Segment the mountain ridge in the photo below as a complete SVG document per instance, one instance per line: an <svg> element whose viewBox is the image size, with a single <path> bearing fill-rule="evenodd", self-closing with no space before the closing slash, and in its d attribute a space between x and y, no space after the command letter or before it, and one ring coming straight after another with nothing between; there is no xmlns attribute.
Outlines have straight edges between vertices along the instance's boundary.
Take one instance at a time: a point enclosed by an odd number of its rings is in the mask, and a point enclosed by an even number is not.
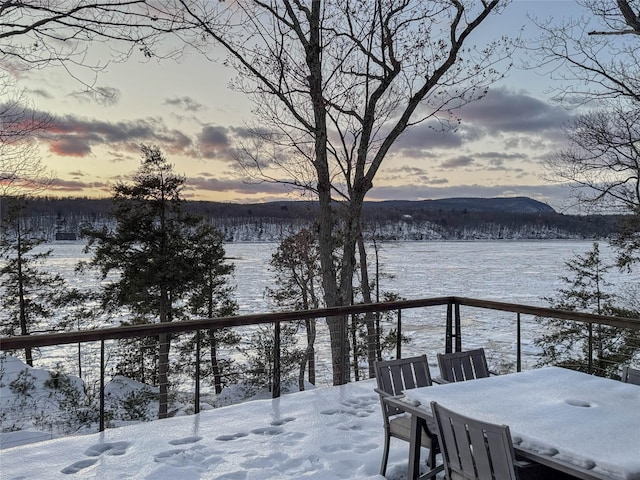
<svg viewBox="0 0 640 480"><path fill-rule="evenodd" d="M556 212L551 206L528 197L500 197L490 198L454 197L452 198L414 201L406 200L369 201L363 204L362 227L367 236L373 235L383 240L412 240L529 239L580 238L587 239L609 238L617 232L620 216L608 215L570 215ZM187 200L184 205L186 211L204 216L231 241L278 241L302 228L313 228L319 205L314 201L295 200L245 204ZM109 214L112 206L112 199L66 198L41 198L29 200L27 215L36 220L48 237L66 239L65 232L70 238L79 234L82 227L109 224L112 220Z"/></svg>

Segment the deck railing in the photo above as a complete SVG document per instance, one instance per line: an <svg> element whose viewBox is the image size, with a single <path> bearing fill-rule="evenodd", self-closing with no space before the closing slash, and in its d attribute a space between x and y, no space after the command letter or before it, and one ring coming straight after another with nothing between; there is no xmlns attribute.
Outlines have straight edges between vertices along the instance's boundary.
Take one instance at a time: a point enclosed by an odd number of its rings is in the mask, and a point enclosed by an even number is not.
<svg viewBox="0 0 640 480"><path fill-rule="evenodd" d="M467 343L474 332L463 327L464 319L461 310L468 316L468 309L478 309L485 311L515 313L513 340L515 347L515 370L520 371L523 366L523 316L551 318L585 323L606 325L640 331L640 319L633 319L590 314L517 304L461 297L452 296L356 305L313 310L266 313L158 324L139 325L60 333L0 338L0 350L8 352L28 348L47 347L94 342L99 342L100 357L99 374L100 430L105 429L105 383L106 373L105 342L109 340L156 337L162 334L173 335L196 332L196 359L200 358L200 332L230 327L249 327L259 325L273 325L276 333L273 358L272 381L272 392L274 397L280 396L280 346L278 342L280 325L286 322L334 317L346 318L358 314L395 312L394 325L397 331L395 350L395 358L403 357L403 348L407 348L403 341L403 312L418 309L443 307L444 322L436 321L436 326L443 326L444 342L439 351L461 351L463 344L463 334ZM193 412L198 413L200 409L200 361L195 361ZM589 371L593 367L589 362Z"/></svg>

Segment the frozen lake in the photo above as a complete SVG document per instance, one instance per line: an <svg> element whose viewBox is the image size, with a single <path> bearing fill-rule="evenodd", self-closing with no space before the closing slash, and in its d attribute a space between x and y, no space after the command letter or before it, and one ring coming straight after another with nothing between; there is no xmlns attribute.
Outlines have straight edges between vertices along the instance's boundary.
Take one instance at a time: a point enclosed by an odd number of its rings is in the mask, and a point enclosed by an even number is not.
<svg viewBox="0 0 640 480"><path fill-rule="evenodd" d="M379 247L381 278L381 291L394 292L407 299L447 296L452 295L540 306L548 306L543 297L555 296L557 289L564 285L559 278L567 273L564 264L577 254L583 254L591 249L593 241L532 241L412 242L382 243ZM235 266L234 281L237 287L236 296L242 314L274 311L263 293L272 280L268 265L277 243L232 243L226 245L227 257ZM512 357L515 350L515 314L467 309L462 311L463 348L488 347L504 356ZM419 309L403 312L403 333L411 338L411 343L404 348L403 355L425 352L435 360L435 352L443 350L445 307L438 309ZM52 264L73 284L98 284L97 279L82 278L73 272L78 259L87 257L82 251L84 244L59 242L49 245L53 250ZM524 355L535 355L532 345L538 326L533 318L523 316ZM608 280L618 286L636 279L612 268ZM613 263L615 255L604 241L600 246L603 260ZM369 260L371 268L374 264L374 250L370 247Z"/></svg>
<svg viewBox="0 0 640 480"><path fill-rule="evenodd" d="M538 241L408 242L386 243L379 245L380 269L385 275L380 281L382 291L394 292L407 299L447 296L451 295L539 306L549 306L543 297L555 296L557 289L566 285L559 278L567 274L565 263L577 254L582 255L592 249L593 241L571 241ZM497 353L493 363L513 363L516 349L516 314L473 309L462 309L463 348L485 347ZM276 244L254 244L236 243L227 246L227 252L236 265L237 297L243 313L264 311L265 301L263 293L271 278L266 267ZM418 309L402 312L403 333L411 338L411 343L403 348L403 355L426 353L432 363L436 359L435 354L444 349L444 327L446 308L436 309ZM522 316L524 363L533 364L536 352L532 342L540 328L533 317ZM630 281L631 277L611 268L609 281L615 284ZM606 243L600 242L600 249L603 260L613 263L616 256ZM368 261L372 270L374 263L374 249L370 248Z"/></svg>
<svg viewBox="0 0 640 480"><path fill-rule="evenodd" d="M449 242L432 241L385 243L379 245L380 269L385 276L381 280L381 291L392 291L407 299L446 296L453 295L535 305L546 305L540 298L552 295L561 284L559 277L566 274L563 264L577 254L583 254L592 248L593 241L495 241ZM237 297L243 314L264 311L265 301L263 293L272 280L267 265L277 244L263 243L235 243L226 245L226 252L236 266ZM604 242L600 246L603 259L613 262L614 254ZM370 247L368 260L372 271L374 263L374 250ZM613 281L620 276L616 270L611 270Z"/></svg>

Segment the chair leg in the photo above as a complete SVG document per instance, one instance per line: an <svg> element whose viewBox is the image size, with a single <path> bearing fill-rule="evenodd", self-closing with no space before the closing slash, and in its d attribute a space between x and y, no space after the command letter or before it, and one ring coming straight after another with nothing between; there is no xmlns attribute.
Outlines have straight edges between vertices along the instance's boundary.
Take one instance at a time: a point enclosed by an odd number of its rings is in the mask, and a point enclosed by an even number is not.
<svg viewBox="0 0 640 480"><path fill-rule="evenodd" d="M433 446L433 441L432 444L432 448L429 449L429 456L427 461L428 463L427 464L430 468L434 468L436 463L436 450Z"/></svg>
<svg viewBox="0 0 640 480"><path fill-rule="evenodd" d="M384 476L386 475L386 471L388 459L390 444L390 435L385 434L385 441L380 472L381 475Z"/></svg>
<svg viewBox="0 0 640 480"><path fill-rule="evenodd" d="M430 470L419 477L420 479L431 478L435 478L436 475L444 470L444 466L443 464L436 466L436 458L437 452L435 448L429 448L429 456L427 462L427 464Z"/></svg>

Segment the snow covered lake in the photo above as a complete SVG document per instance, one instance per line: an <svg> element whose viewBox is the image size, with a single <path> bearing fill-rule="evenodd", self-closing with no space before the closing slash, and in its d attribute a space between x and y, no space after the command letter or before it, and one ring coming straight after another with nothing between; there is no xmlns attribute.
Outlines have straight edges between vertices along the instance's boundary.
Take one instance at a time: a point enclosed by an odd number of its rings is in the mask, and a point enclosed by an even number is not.
<svg viewBox="0 0 640 480"><path fill-rule="evenodd" d="M381 290L395 293L406 299L448 296L452 295L540 306L548 306L543 297L554 297L558 288L564 286L559 277L567 274L565 263L577 254L583 255L592 248L593 240L525 241L497 241L439 241L382 243L378 245ZM235 294L240 307L240 314L274 311L265 296L265 290L272 282L272 274L267 267L278 243L230 243L225 246L228 259L235 265L234 282L237 288ZM515 314L467 309L462 311L463 333L463 348L487 347L496 354L493 363L512 363L515 350ZM402 313L403 333L411 338L410 344L404 347L403 355L426 352L435 361L435 353L443 349L445 308L408 310ZM72 284L98 282L75 275L74 269L79 260L88 257L82 252L84 244L79 242L57 242L46 246L53 249L52 267L58 270ZM524 316L523 321L523 348L525 357L536 355L532 344L538 325L533 318ZM609 273L609 281L621 289L638 279L611 269ZM601 242L600 248L603 261L613 263L615 255L605 242ZM374 249L369 247L370 270L375 264Z"/></svg>
<svg viewBox="0 0 640 480"><path fill-rule="evenodd" d="M465 242L439 241L383 243L379 245L381 280L381 291L391 291L407 299L435 297L452 295L542 306L547 306L541 298L553 295L562 284L559 278L567 273L563 264L577 254L584 254L592 248L593 241L483 241ZM271 255L278 245L270 243L235 243L226 245L227 254L236 266L237 297L241 308L241 314L265 311L264 289L272 282L272 277L267 268ZM602 241L600 247L603 260L614 262L614 252ZM611 269L611 281L622 280L627 281L629 277ZM369 248L368 260L372 271L375 258L373 248Z"/></svg>
<svg viewBox="0 0 640 480"><path fill-rule="evenodd" d="M558 277L567 274L563 264L577 254L583 254L591 249L593 241L585 240L505 241L464 241L399 242L379 244L379 257L381 277L381 291L390 291L410 299L453 295L535 305L545 305L542 297L553 295L561 283ZM225 248L229 261L235 265L236 297L240 306L240 314L257 313L271 310L264 296L265 288L271 284L273 276L268 267L271 256L277 247L277 243L261 242L226 243ZM83 242L55 242L41 246L53 250L50 266L58 270L72 285L92 283L73 272L78 261L86 258ZM605 261L614 262L614 254L605 242L600 242L601 255ZM610 278L613 283L630 279L612 268ZM370 269L374 268L375 254L372 247L368 250Z"/></svg>

